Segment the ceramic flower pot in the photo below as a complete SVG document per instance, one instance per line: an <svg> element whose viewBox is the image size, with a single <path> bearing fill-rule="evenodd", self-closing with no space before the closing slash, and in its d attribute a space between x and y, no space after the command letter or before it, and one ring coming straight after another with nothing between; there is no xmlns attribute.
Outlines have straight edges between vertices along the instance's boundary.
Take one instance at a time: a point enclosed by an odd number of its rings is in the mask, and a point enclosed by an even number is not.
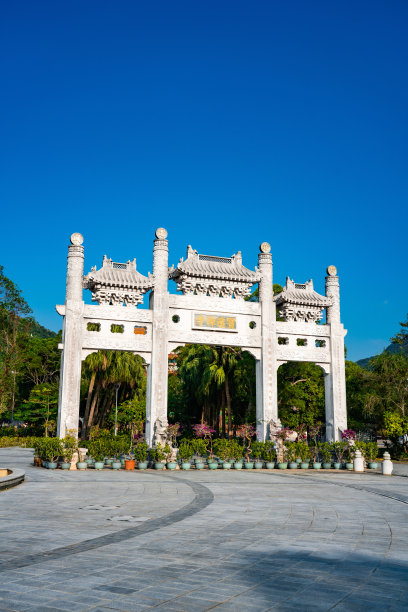
<svg viewBox="0 0 408 612"><path fill-rule="evenodd" d="M298 467L298 463L294 462L289 462L288 466L290 470L291 469L297 469Z"/></svg>
<svg viewBox="0 0 408 612"><path fill-rule="evenodd" d="M125 470L134 470L135 468L135 463L136 463L134 459L128 460L130 459L126 459L124 462Z"/></svg>
<svg viewBox="0 0 408 612"><path fill-rule="evenodd" d="M296 463L301 464L302 462L303 461L299 458L296 458Z"/></svg>
<svg viewBox="0 0 408 612"><path fill-rule="evenodd" d="M331 462L324 462L322 466L324 470L325 469L331 469L331 464L332 466Z"/></svg>
<svg viewBox="0 0 408 612"><path fill-rule="evenodd" d="M263 462L261 461L256 461L258 462L254 462L254 469L262 469L263 467Z"/></svg>
<svg viewBox="0 0 408 612"><path fill-rule="evenodd" d="M353 463L347 462L345 464L345 469L350 471L353 470Z"/></svg>
<svg viewBox="0 0 408 612"><path fill-rule="evenodd" d="M105 459L105 464L109 466L111 466L114 460L110 458L106 458L108 459Z"/></svg>
<svg viewBox="0 0 408 612"><path fill-rule="evenodd" d="M313 469L321 469L321 465L323 465L319 462L314 462L313 465Z"/></svg>
<svg viewBox="0 0 408 612"><path fill-rule="evenodd" d="M86 470L88 466L89 465L85 462L77 462L77 464L76 465L78 470Z"/></svg>
<svg viewBox="0 0 408 612"><path fill-rule="evenodd" d="M208 467L210 470L214 470L218 469L218 463L208 463Z"/></svg>
<svg viewBox="0 0 408 612"><path fill-rule="evenodd" d="M175 470L177 466L177 463L175 462L167 462L166 466L168 470Z"/></svg>
<svg viewBox="0 0 408 612"><path fill-rule="evenodd" d="M376 462L368 462L368 468L371 469L376 469L378 467L378 463Z"/></svg>
<svg viewBox="0 0 408 612"><path fill-rule="evenodd" d="M103 461L95 461L94 468L97 470L101 470L103 469L105 464L104 463Z"/></svg>
<svg viewBox="0 0 408 612"><path fill-rule="evenodd" d="M334 462L333 467L338 470L341 469L342 465L340 462Z"/></svg>
<svg viewBox="0 0 408 612"><path fill-rule="evenodd" d="M300 468L303 469L309 469L309 462L303 462L300 464Z"/></svg>
<svg viewBox="0 0 408 612"><path fill-rule="evenodd" d="M165 466L164 463L160 462L155 462L154 465L154 469L159 470L163 470Z"/></svg>
<svg viewBox="0 0 408 612"><path fill-rule="evenodd" d="M204 469L204 463L202 462L197 462L195 465L196 469L198 469L199 470Z"/></svg>
<svg viewBox="0 0 408 612"><path fill-rule="evenodd" d="M288 465L287 462L279 462L278 465L278 469L287 469Z"/></svg>
<svg viewBox="0 0 408 612"><path fill-rule="evenodd" d="M58 463L56 462L48 462L48 469L56 469L58 465Z"/></svg>
<svg viewBox="0 0 408 612"><path fill-rule="evenodd" d="M121 469L122 467L122 463L119 461L113 461L112 465L112 469L117 470Z"/></svg>
<svg viewBox="0 0 408 612"><path fill-rule="evenodd" d="M138 468L139 470L143 470L147 469L147 465L148 465L146 461L140 461L142 462L138 462Z"/></svg>
<svg viewBox="0 0 408 612"><path fill-rule="evenodd" d="M247 469L253 469L254 464L252 463L254 462L245 462L244 464L244 468Z"/></svg>
<svg viewBox="0 0 408 612"><path fill-rule="evenodd" d="M231 463L230 463L226 461L224 461L222 465L222 468L225 469L229 470L231 467Z"/></svg>
<svg viewBox="0 0 408 612"><path fill-rule="evenodd" d="M191 463L187 462L182 462L181 467L182 470L190 470L191 466Z"/></svg>
<svg viewBox="0 0 408 612"><path fill-rule="evenodd" d="M275 467L275 462L266 462L266 469L274 469Z"/></svg>
<svg viewBox="0 0 408 612"><path fill-rule="evenodd" d="M62 462L61 465L61 469L65 470L69 470L71 466L71 463L66 462Z"/></svg>

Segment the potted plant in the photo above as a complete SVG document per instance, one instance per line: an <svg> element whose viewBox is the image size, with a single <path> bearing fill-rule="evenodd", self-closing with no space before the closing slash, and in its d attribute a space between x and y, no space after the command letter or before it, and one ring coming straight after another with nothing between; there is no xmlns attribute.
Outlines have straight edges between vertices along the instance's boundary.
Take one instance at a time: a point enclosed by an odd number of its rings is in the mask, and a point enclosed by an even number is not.
<svg viewBox="0 0 408 612"><path fill-rule="evenodd" d="M283 445L282 450L282 457L283 461L278 462L277 465L278 469L287 469L288 465L287 460L287 450L286 445Z"/></svg>
<svg viewBox="0 0 408 612"><path fill-rule="evenodd" d="M250 461L251 449L251 445L252 439L255 434L255 430L253 426L248 424L244 424L237 429L236 434L238 437L243 438L245 450L244 451L245 461L244 465L245 469L253 469L253 462Z"/></svg>
<svg viewBox="0 0 408 612"><path fill-rule="evenodd" d="M77 444L76 451L78 454L78 461L76 464L78 470L86 470L88 466L88 465L84 459L84 452L82 448L80 448Z"/></svg>
<svg viewBox="0 0 408 612"><path fill-rule="evenodd" d="M62 442L62 449L63 461L61 464L61 468L67 470L71 469L71 464L77 445L77 441L75 437L69 434L67 434L64 438Z"/></svg>
<svg viewBox="0 0 408 612"><path fill-rule="evenodd" d="M176 462L171 460L172 453L172 449L169 443L164 444L164 451L166 464L166 468L169 470L174 470L178 467Z"/></svg>
<svg viewBox="0 0 408 612"><path fill-rule="evenodd" d="M154 469L159 470L163 470L165 466L166 453L162 444L158 443L155 448L150 449L150 458L153 462L154 466Z"/></svg>
<svg viewBox="0 0 408 612"><path fill-rule="evenodd" d="M180 442L178 455L181 461L181 469L185 470L189 470L191 466L191 460L194 453L194 449L193 445L190 440L184 439Z"/></svg>
<svg viewBox="0 0 408 612"><path fill-rule="evenodd" d="M309 427L309 434L313 441L313 445L311 447L311 452L313 461L312 465L313 469L321 469L321 463L318 459L318 438L321 426L321 423L317 423Z"/></svg>
<svg viewBox="0 0 408 612"><path fill-rule="evenodd" d="M355 446L348 442L345 454L346 461L345 465L345 469L350 471L354 469L353 461L356 449Z"/></svg>
<svg viewBox="0 0 408 612"><path fill-rule="evenodd" d="M137 462L139 470L143 470L147 468L148 446L144 439L140 439L133 445L133 453L134 457Z"/></svg>
<svg viewBox="0 0 408 612"><path fill-rule="evenodd" d="M211 470L215 468L210 468L210 464L213 460L213 435L216 431L210 427L206 422L205 422L194 425L193 430L197 438L201 438L205 440L207 445L209 454L208 465Z"/></svg>
<svg viewBox="0 0 408 612"><path fill-rule="evenodd" d="M338 441L332 443L332 447L336 458L336 462L334 462L334 469L341 469L341 468L343 464L344 457L348 447L348 443L345 441Z"/></svg>
<svg viewBox="0 0 408 612"><path fill-rule="evenodd" d="M244 448L237 439L230 439L230 452L232 463L233 468L238 470L242 469L243 463L243 456Z"/></svg>
<svg viewBox="0 0 408 612"><path fill-rule="evenodd" d="M306 441L302 439L296 442L296 448L297 454L300 460L300 464L299 465L300 469L308 469L310 464L311 454L309 447Z"/></svg>
<svg viewBox="0 0 408 612"><path fill-rule="evenodd" d="M263 467L264 442L256 440L252 443L251 450L252 458L254 458L254 469L262 469Z"/></svg>
<svg viewBox="0 0 408 612"><path fill-rule="evenodd" d="M230 469L231 467L230 458L231 460L231 446L229 440L221 438L214 441L214 449L217 455L222 461L222 469Z"/></svg>
<svg viewBox="0 0 408 612"><path fill-rule="evenodd" d="M297 452L297 447L296 442L287 442L285 443L286 451L286 458L289 463L288 464L289 469L297 469L298 467L298 463L296 462Z"/></svg>
<svg viewBox="0 0 408 612"><path fill-rule="evenodd" d="M56 469L58 464L57 461L59 457L63 454L63 449L61 441L59 438L50 438L49 436L44 444L43 451L47 464L48 469Z"/></svg>
<svg viewBox="0 0 408 612"><path fill-rule="evenodd" d="M89 441L88 446L89 451L92 455L95 461L94 466L95 470L100 470L104 468L105 463L104 462L105 452L104 443L102 439L96 439Z"/></svg>
<svg viewBox="0 0 408 612"><path fill-rule="evenodd" d="M376 461L377 456L378 452L378 446L376 442L367 442L365 446L365 457L367 461L368 468L371 469L376 469L378 465Z"/></svg>
<svg viewBox="0 0 408 612"><path fill-rule="evenodd" d="M200 470L204 468L204 462L203 457L205 457L207 453L208 440L201 438L196 438L191 441L194 449L194 453L199 456L195 460L195 467Z"/></svg>
<svg viewBox="0 0 408 612"><path fill-rule="evenodd" d="M319 443L319 450L321 457L322 455L323 463L323 469L330 469L331 467L332 451L332 445L328 442L321 442L323 443Z"/></svg>
<svg viewBox="0 0 408 612"><path fill-rule="evenodd" d="M125 470L134 470L135 468L136 461L133 455L133 444L131 440L130 446L125 455L125 456L124 464Z"/></svg>
<svg viewBox="0 0 408 612"><path fill-rule="evenodd" d="M263 453L263 458L265 462L265 465L266 469L275 469L276 453L274 442L270 440L266 440L264 444Z"/></svg>

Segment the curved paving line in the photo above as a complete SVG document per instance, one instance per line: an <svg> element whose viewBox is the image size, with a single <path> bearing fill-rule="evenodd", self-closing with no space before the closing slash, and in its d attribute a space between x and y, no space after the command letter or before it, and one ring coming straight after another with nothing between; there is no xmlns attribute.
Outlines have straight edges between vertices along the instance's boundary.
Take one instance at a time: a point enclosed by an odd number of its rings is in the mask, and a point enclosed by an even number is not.
<svg viewBox="0 0 408 612"><path fill-rule="evenodd" d="M119 543L128 539L136 537L173 524L183 520L193 515L202 510L212 503L214 496L212 492L206 487L201 484L177 477L177 481L189 486L195 493L194 499L187 505L165 516L150 520L137 526L127 528L120 531L51 550L45 552L37 553L0 563L0 572L21 568L27 566L61 558L112 544ZM165 475L159 475L169 480Z"/></svg>

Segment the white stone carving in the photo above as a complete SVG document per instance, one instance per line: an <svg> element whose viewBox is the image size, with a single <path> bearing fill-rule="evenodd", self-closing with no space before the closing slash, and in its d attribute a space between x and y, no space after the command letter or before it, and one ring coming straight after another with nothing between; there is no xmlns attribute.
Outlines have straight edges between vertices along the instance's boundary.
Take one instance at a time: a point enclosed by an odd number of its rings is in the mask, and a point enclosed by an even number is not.
<svg viewBox="0 0 408 612"><path fill-rule="evenodd" d="M280 316L286 321L301 321L317 323L322 317L323 309L331 304L331 300L315 292L313 288L313 281L311 280L305 283L296 283L287 277L284 290L274 298Z"/></svg>

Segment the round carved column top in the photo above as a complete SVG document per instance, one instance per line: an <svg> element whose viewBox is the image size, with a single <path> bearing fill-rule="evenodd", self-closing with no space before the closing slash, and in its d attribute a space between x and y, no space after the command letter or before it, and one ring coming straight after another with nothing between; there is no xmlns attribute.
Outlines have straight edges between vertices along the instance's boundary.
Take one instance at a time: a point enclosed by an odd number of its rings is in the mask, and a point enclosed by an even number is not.
<svg viewBox="0 0 408 612"><path fill-rule="evenodd" d="M168 235L167 230L164 228L161 227L156 230L155 234L158 239L166 239Z"/></svg>
<svg viewBox="0 0 408 612"><path fill-rule="evenodd" d="M70 238L70 241L72 245L78 246L82 245L84 240L83 236L79 233L73 233Z"/></svg>
<svg viewBox="0 0 408 612"><path fill-rule="evenodd" d="M329 265L327 269L327 274L330 276L336 276L337 274L337 270L335 266L333 265Z"/></svg>
<svg viewBox="0 0 408 612"><path fill-rule="evenodd" d="M271 245L270 244L266 242L262 242L259 248L260 248L261 253L270 253L271 249Z"/></svg>

